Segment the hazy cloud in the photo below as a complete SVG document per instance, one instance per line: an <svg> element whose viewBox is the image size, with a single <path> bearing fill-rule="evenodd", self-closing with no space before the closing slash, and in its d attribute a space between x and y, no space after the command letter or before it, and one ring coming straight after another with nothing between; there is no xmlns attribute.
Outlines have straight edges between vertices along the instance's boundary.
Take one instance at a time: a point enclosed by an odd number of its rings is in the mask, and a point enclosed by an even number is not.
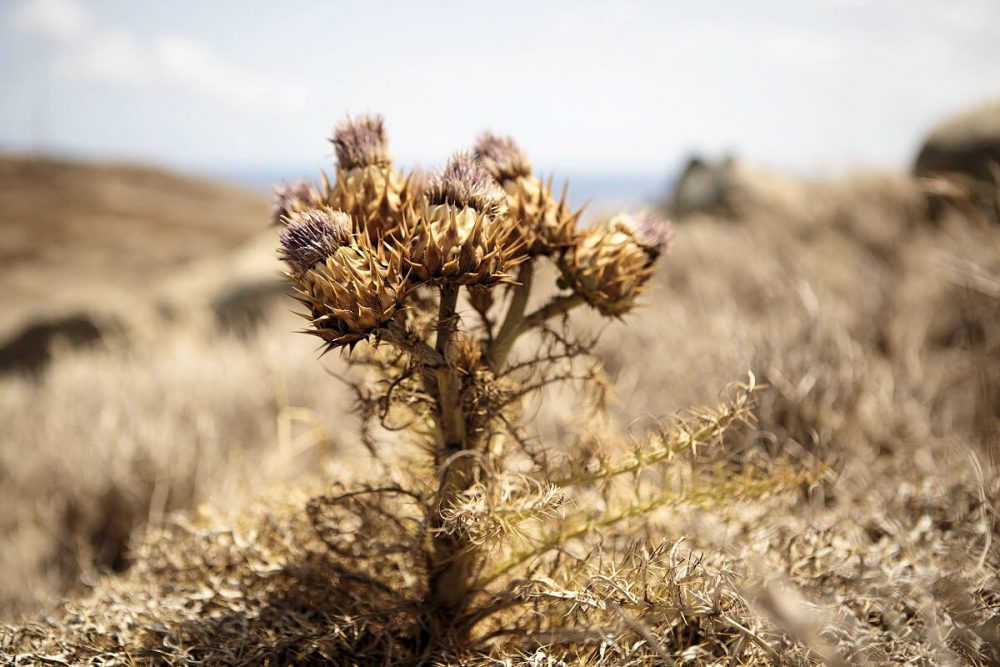
<svg viewBox="0 0 1000 667"><path fill-rule="evenodd" d="M268 110L300 107L306 99L300 88L282 77L272 76L255 68L243 68L226 62L208 46L190 38L166 34L144 42L125 29L103 24L94 18L78 0L27 0L13 10L10 20L15 29L27 35L48 41L54 46L50 62L53 70L63 76L111 84L153 87L166 84L183 87L192 92L237 106Z"/></svg>
<svg viewBox="0 0 1000 667"><path fill-rule="evenodd" d="M947 115L1000 93L1000 3L996 0L716 0L708 4L674 0L551 0L506 0L504 11L485 3L435 3L431 8L405 0L365 3L298 2L293 7L264 0L183 0L138 5L130 0L8 0L0 17L0 81L6 101L0 108L0 143L25 145L41 126L44 143L85 153L134 155L181 164L311 164L329 160L329 144L322 139L342 114L377 110L387 115L397 156L409 161L438 161L486 127L516 135L545 168L609 170L669 169L688 152L734 152L749 159L797 169L854 167L859 164L899 167L909 163L927 129Z"/></svg>
<svg viewBox="0 0 1000 667"><path fill-rule="evenodd" d="M14 9L11 14L12 22L15 28L24 32L56 40L73 40L78 39L93 29L92 21L81 6L73 0L36 0L32 2L25 2Z"/></svg>
<svg viewBox="0 0 1000 667"><path fill-rule="evenodd" d="M301 87L285 82L282 78L263 75L258 72L234 66L224 61L204 45L184 37L168 35L157 39L152 50L153 58L158 70L169 80L209 96L217 97L239 105L261 108L301 108L305 101L305 94Z"/></svg>

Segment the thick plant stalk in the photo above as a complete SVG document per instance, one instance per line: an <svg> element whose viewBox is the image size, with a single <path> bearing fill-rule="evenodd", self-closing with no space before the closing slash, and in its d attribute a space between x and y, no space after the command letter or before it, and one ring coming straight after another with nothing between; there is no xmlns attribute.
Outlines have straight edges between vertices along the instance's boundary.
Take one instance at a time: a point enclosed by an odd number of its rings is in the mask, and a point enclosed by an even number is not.
<svg viewBox="0 0 1000 667"><path fill-rule="evenodd" d="M437 369L439 425L441 433L441 448L445 458L455 452L465 448L465 420L461 410L460 383L456 370L446 363ZM448 351L457 329L458 319L456 312L457 299L460 287L456 285L446 285L441 287L435 351L444 359L448 359Z"/></svg>
<svg viewBox="0 0 1000 667"><path fill-rule="evenodd" d="M527 262L521 266L518 275L519 285L514 288L511 302L503 323L494 340L490 354L491 363L496 371L504 363L517 336L523 320L532 285L533 273L533 262Z"/></svg>
<svg viewBox="0 0 1000 667"><path fill-rule="evenodd" d="M446 363L436 370L439 429L439 447L436 456L440 472L438 497L432 519L433 550L428 595L431 608L435 610L439 619L446 623L458 616L466 606L475 556L470 545L461 536L444 532L441 519L441 510L454 503L458 496L472 484L474 459L467 452L468 444L460 391L460 379L455 369ZM444 285L441 290L435 351L446 360L458 323L456 308L459 285Z"/></svg>

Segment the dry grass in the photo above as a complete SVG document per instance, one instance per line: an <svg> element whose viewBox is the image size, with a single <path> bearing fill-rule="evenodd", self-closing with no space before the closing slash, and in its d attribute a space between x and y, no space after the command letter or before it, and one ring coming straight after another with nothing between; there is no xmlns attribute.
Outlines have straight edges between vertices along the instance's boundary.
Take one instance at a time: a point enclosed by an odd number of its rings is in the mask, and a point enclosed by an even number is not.
<svg viewBox="0 0 1000 667"><path fill-rule="evenodd" d="M938 226L924 224L918 185L902 178L866 176L847 183L809 185L800 198L745 203L738 221L703 219L684 224L644 308L607 332L599 348L613 386L608 422L580 424L580 392L553 390L539 406L526 406L532 433L554 451L595 450L617 459L629 456L628 432L645 444L647 431L687 407L715 403L720 390L752 369L766 385L753 409L757 426L731 430L706 450L707 464L682 455L654 474L581 493L543 524L561 528L591 512L608 518L629 494L628 484L687 494L684 501L582 533L538 567L498 575L512 606L478 626L473 643L422 655L403 639L422 577L406 551L386 555L385 546L405 533L374 522L345 545L330 536L350 524L322 499L334 484L356 481L392 486L353 438L349 395L315 363L310 341L287 333L294 325L280 314L246 341L199 329L168 331L154 346L60 357L40 382L3 379L2 548L3 604L12 623L0 635L0 650L25 665L46 658L56 663L412 664L556 665L561 664L996 664L1000 658L997 445L1000 367L1000 230L955 214ZM687 469L766 478L823 464L829 471L820 481L781 493L711 484L689 494ZM586 315L571 320L580 332L604 324ZM306 427L318 414L326 437ZM68 589L73 601L55 605Z"/></svg>

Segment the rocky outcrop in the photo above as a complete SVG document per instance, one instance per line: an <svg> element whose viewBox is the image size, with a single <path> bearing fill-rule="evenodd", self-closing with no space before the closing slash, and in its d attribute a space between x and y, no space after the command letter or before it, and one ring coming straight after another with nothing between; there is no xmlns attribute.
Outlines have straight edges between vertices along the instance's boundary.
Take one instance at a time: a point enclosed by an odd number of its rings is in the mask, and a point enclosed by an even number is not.
<svg viewBox="0 0 1000 667"><path fill-rule="evenodd" d="M110 335L121 330L120 324L112 317L80 312L29 321L9 334L7 338L0 340L0 373L18 372L23 373L38 373L57 350L79 348L93 345L107 339Z"/></svg>
<svg viewBox="0 0 1000 667"><path fill-rule="evenodd" d="M937 219L949 208L967 209L969 204L978 212L995 222L1000 221L1000 111L1000 100L965 112L949 119L934 129L925 140L917 156L913 170L915 175L928 180L928 201L932 216Z"/></svg>
<svg viewBox="0 0 1000 667"><path fill-rule="evenodd" d="M667 206L671 216L678 219L699 215L707 215L729 219L737 219L766 210L775 211L794 210L800 206L805 195L803 184L792 178L758 167L749 165L742 161L729 156L718 161L695 156L688 160Z"/></svg>

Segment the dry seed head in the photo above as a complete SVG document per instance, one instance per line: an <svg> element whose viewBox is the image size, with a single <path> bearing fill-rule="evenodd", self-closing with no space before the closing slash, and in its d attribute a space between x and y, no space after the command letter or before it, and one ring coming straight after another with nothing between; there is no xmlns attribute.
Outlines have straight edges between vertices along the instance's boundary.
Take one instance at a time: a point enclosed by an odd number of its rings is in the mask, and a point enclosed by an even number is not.
<svg viewBox="0 0 1000 667"><path fill-rule="evenodd" d="M469 285L491 285L510 278L506 273L514 253L505 219L506 211L503 192L490 175L467 154L456 154L442 172L432 177L420 210L409 209L403 245L407 265L411 267L415 278L423 282L450 283Z"/></svg>
<svg viewBox="0 0 1000 667"><path fill-rule="evenodd" d="M292 184L286 183L274 189L274 194L272 208L272 224L276 226L285 224L288 218L293 212L321 205L323 201L321 196L308 181L302 180Z"/></svg>
<svg viewBox="0 0 1000 667"><path fill-rule="evenodd" d="M506 206L504 193L489 172L475 160L471 154L459 153L454 155L444 169L432 178L425 194L432 205L454 205L460 207L467 207L496 216Z"/></svg>
<svg viewBox="0 0 1000 667"><path fill-rule="evenodd" d="M573 290L606 316L619 316L630 310L653 272L653 264L665 248L669 233L666 223L643 222L637 225L635 218L619 216L604 226L588 229L580 235L576 243L559 262L563 275L561 282Z"/></svg>
<svg viewBox="0 0 1000 667"><path fill-rule="evenodd" d="M511 137L502 137L485 131L477 140L472 155L486 170L490 172L505 191L510 223L513 227L512 234L522 245L525 253L531 256L552 254L572 244L575 237L575 224L579 216L579 212L574 213L568 209L563 199L557 200L553 197L551 186L532 176L530 159Z"/></svg>
<svg viewBox="0 0 1000 667"><path fill-rule="evenodd" d="M339 123L335 128L334 135L330 140L334 147L340 168L349 169L370 166L388 167L392 161L384 128L383 118L379 115L363 115L353 119L349 117Z"/></svg>
<svg viewBox="0 0 1000 667"><path fill-rule="evenodd" d="M460 207L449 204L428 205L426 201L419 215L415 215L407 230L403 253L414 277L421 282L444 283L471 285L491 285L510 279L506 272L511 262L511 252L502 226L489 214L470 207Z"/></svg>
<svg viewBox="0 0 1000 667"><path fill-rule="evenodd" d="M483 132L478 138L473 149L473 156L496 180L502 184L506 181L522 177L530 176L532 167L530 159L520 148L510 136L501 136L488 132Z"/></svg>
<svg viewBox="0 0 1000 667"><path fill-rule="evenodd" d="M333 253L304 273L297 282L300 300L310 308L313 333L324 339L331 348L353 344L378 332L398 311L406 297L406 280L402 273L397 257L391 255L383 248L378 248L363 235L358 235L351 244L340 246Z"/></svg>

